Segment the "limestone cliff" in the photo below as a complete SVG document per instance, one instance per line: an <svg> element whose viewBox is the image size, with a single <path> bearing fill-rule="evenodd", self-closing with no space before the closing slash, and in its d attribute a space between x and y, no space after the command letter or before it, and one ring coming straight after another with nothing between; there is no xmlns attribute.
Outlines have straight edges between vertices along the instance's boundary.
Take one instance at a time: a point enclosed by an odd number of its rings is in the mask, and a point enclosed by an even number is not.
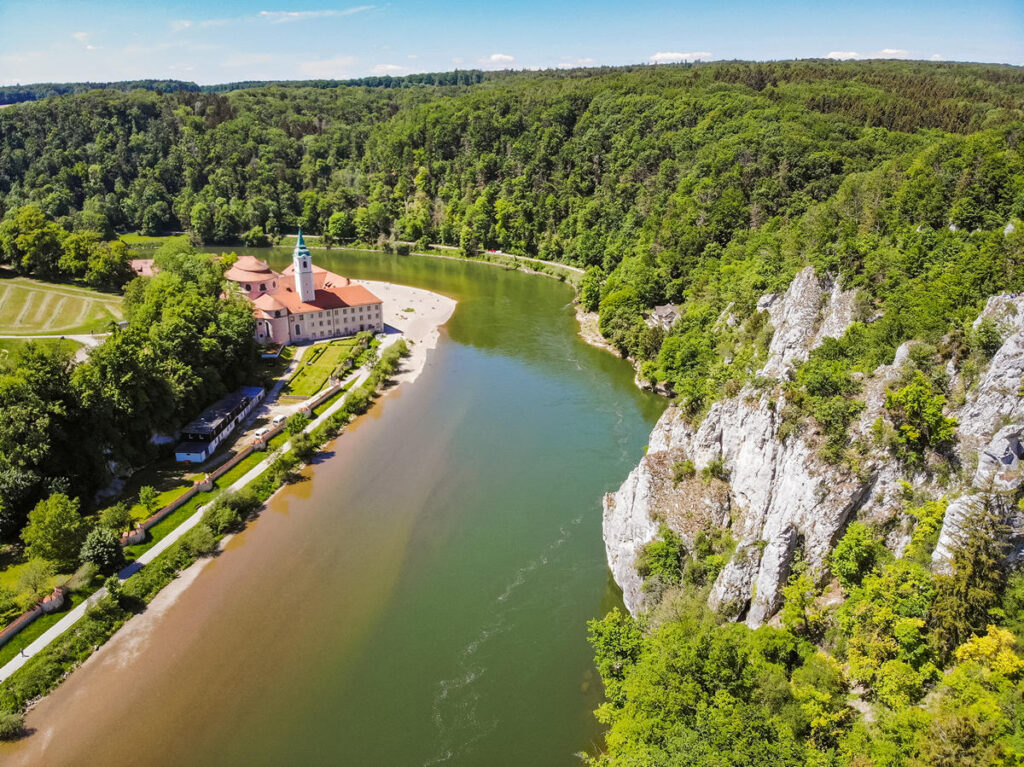
<svg viewBox="0 0 1024 767"><path fill-rule="evenodd" d="M798 274L784 295L764 296L757 310L769 312L775 331L756 388L750 384L734 396L717 401L698 425L691 424L677 408L668 408L653 430L647 454L617 492L605 496L604 533L609 564L631 613L644 609L644 591L634 567L638 551L656 536L659 523L666 523L691 544L697 531L712 526L728 528L738 546L715 582L708 601L712 607L753 627L766 622L777 610L797 547L814 572L822 572L826 556L854 515L881 523L897 515L905 470L882 448L872 447L856 472L820 458L821 435L811 428L779 438L784 400L780 386L793 368L827 337L839 337L854 319L854 294L827 277L817 277L809 267ZM994 482L1020 482L1013 471L1024 452L1021 442L1024 420L1024 399L1017 394L1024 371L1024 298L1001 296L992 298L982 315L997 320L1004 333L1003 344L955 414L959 421L958 448L961 461L969 465L980 455L976 474L961 486L939 491L960 497L949 506L935 560L942 560L978 489L987 490ZM871 444L871 427L883 410L886 390L909 355L909 344L899 348L892 363L881 367L863 381L864 409L850 428L851 438ZM723 461L729 482L674 481L672 467L687 458L699 471L714 461ZM906 544L905 527L894 523L886 543L897 552ZM922 487L933 480L923 473L912 480Z"/></svg>

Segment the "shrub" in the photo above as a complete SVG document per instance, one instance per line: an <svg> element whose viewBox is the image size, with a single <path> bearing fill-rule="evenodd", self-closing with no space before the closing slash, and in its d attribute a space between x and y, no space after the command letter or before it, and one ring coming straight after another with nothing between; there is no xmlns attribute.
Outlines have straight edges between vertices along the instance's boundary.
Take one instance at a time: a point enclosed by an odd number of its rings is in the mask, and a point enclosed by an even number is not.
<svg viewBox="0 0 1024 767"><path fill-rule="evenodd" d="M945 397L934 391L932 382L918 369L907 384L898 390L891 390L886 394L885 405L896 427L894 439L896 450L900 457L913 463L920 463L924 450L929 447L938 449L951 442L954 438L957 420L943 416Z"/></svg>
<svg viewBox="0 0 1024 767"><path fill-rule="evenodd" d="M291 450L303 463L309 463L316 454L318 449L310 434L302 432L293 437L291 441Z"/></svg>
<svg viewBox="0 0 1024 767"><path fill-rule="evenodd" d="M21 736L24 732L24 716L20 713L0 713L0 740L13 740Z"/></svg>
<svg viewBox="0 0 1024 767"><path fill-rule="evenodd" d="M865 576L877 568L885 556L886 550L875 534L863 522L853 522L830 554L829 559L830 569L845 589L849 590L861 584Z"/></svg>
<svg viewBox="0 0 1024 767"><path fill-rule="evenodd" d="M295 435L303 431L310 422L310 419L305 414L298 412L294 414L287 420L286 427L288 434Z"/></svg>
<svg viewBox="0 0 1024 767"><path fill-rule="evenodd" d="M207 555L213 553L217 547L217 540L213 532L209 526L201 522L184 536L181 541L182 550L187 554L192 554L198 557Z"/></svg>
<svg viewBox="0 0 1024 767"><path fill-rule="evenodd" d="M645 581L645 588L648 580L659 579L665 584L672 585L679 583L682 576L682 564L687 552L680 537L665 525L661 525L658 534L659 538L649 542L641 550L636 561L636 571Z"/></svg>
<svg viewBox="0 0 1024 767"><path fill-rule="evenodd" d="M119 502L101 511L99 517L99 524L113 531L117 534L131 527L132 519L129 506L123 502Z"/></svg>
<svg viewBox="0 0 1024 767"><path fill-rule="evenodd" d="M85 562L92 562L104 573L111 573L123 566L125 560L118 536L110 528L99 526L90 531L80 551L80 561Z"/></svg>
<svg viewBox="0 0 1024 767"><path fill-rule="evenodd" d="M673 479L676 484L683 481L693 478L696 474L696 470L692 460L684 459L673 464L672 468L673 474Z"/></svg>
<svg viewBox="0 0 1024 767"><path fill-rule="evenodd" d="M713 479L717 479L726 483L729 478L729 472L723 458L719 457L709 462L701 471L701 477L705 482L709 482Z"/></svg>

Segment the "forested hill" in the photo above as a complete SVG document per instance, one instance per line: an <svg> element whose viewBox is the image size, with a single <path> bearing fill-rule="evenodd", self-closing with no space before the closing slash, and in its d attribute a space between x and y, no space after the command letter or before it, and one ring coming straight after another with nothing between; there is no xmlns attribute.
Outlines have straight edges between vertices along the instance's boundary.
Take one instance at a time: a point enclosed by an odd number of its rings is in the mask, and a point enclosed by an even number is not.
<svg viewBox="0 0 1024 767"><path fill-rule="evenodd" d="M165 231L185 229L205 243L256 242L301 225L304 231L371 242L384 238L458 244L468 254L490 247L590 267L581 299L601 314L601 329L625 352L645 363L642 374L673 389L696 412L726 386L742 381L758 329L741 327L727 339L739 361L724 368L706 331L729 303L748 314L757 296L782 286L808 262L861 289L864 316L882 311L888 319L873 324L870 348L882 356L911 336L935 340L995 290L1023 287L1012 256L1021 246L1002 232L1024 209L1020 139L1024 128L1024 68L895 61L855 62L807 61L494 74L474 85L255 87L225 93L90 91L0 110L0 215L32 204L69 229ZM669 301L687 307L667 340L641 321L647 308ZM911 294L922 298L905 312L884 311Z"/></svg>
<svg viewBox="0 0 1024 767"><path fill-rule="evenodd" d="M8 105L39 100L55 96L84 93L94 90L111 90L125 92L139 89L157 92L199 91L201 87L194 83L174 80L160 80L146 79L138 80L98 83L94 82L62 83L38 83L0 87L0 105Z"/></svg>
<svg viewBox="0 0 1024 767"><path fill-rule="evenodd" d="M479 83L489 78L504 76L503 72L486 72L479 70L456 70L449 72L416 74L401 76L373 76L343 80L259 81L241 81L201 86L189 81L151 79L113 82L37 83L0 87L0 105L9 105L40 100L55 96L85 93L94 90L110 90L124 92L143 90L161 93L186 92L222 93L239 90L271 86L295 88L337 88L343 86L355 86L379 88L404 88L422 86L469 85Z"/></svg>

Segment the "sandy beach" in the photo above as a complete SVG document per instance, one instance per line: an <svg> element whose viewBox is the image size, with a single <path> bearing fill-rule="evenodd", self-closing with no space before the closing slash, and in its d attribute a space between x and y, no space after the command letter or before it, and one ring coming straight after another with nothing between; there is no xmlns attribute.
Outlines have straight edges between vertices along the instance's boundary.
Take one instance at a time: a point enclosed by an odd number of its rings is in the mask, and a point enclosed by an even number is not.
<svg viewBox="0 0 1024 767"><path fill-rule="evenodd" d="M424 367L428 351L436 347L440 332L440 327L445 324L454 312L457 302L449 297L426 290L384 282L364 280L352 280L361 284L383 300L384 323L388 326L402 332L410 347L411 355L403 362L400 373L394 378L397 383L407 383L416 379Z"/></svg>

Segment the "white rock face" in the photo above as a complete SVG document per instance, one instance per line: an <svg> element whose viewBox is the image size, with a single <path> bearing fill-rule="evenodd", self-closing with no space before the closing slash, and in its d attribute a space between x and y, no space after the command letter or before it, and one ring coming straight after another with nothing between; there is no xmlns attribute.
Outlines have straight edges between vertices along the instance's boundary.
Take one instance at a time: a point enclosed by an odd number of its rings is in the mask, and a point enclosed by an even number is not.
<svg viewBox="0 0 1024 767"><path fill-rule="evenodd" d="M616 582L622 590L625 605L631 613L635 614L643 607L642 580L635 570L636 555L644 545L655 538L658 528L651 505L652 475L643 462L637 468L633 469L617 493L607 495L604 501L603 532L608 563Z"/></svg>
<svg viewBox="0 0 1024 767"><path fill-rule="evenodd" d="M821 343L824 338L841 336L852 320L856 291L842 291L839 285L828 277L821 279L815 276L813 268L808 266L797 275L782 299L773 294L763 297L758 304L758 311L767 310L775 331L769 347L769 358L759 375L780 378L794 365L807 359L810 350Z"/></svg>
<svg viewBox="0 0 1024 767"><path fill-rule="evenodd" d="M891 456L874 449L858 476L818 458L821 436L813 433L790 434L784 441L777 438L784 401L778 391L759 391L748 385L738 395L717 401L695 429L675 407L666 411L653 430L647 455L618 491L605 497L604 528L608 560L631 613L645 609L642 583L634 568L637 551L657 535L657 519L689 518L687 509L701 511L703 523L728 527L737 545L734 555L715 582L708 602L714 609L755 627L767 621L781 607L781 595L798 545L813 572L822 572L825 558L854 515L881 521L896 515L904 470ZM972 487L1017 487L1020 459L1024 454L1024 398L1016 394L1024 377L1024 296L992 297L982 315L994 318L1006 334L1003 344L956 416L960 424L958 436L962 456L981 454ZM831 279L815 277L809 267L799 274L784 295L763 296L757 308L769 312L776 330L762 374L783 381L791 369L827 337L839 337L854 318L854 291L843 291ZM699 479L682 500L664 466L687 457L698 470L721 458L729 473L727 500L700 498ZM880 367L863 384L864 411L851 427L851 437L869 442L872 424L884 410L885 391L909 357L911 344L903 344L890 365ZM965 516L970 513L975 496L967 492L949 505L935 561L942 562ZM897 532L886 541L897 552L907 543ZM1024 532L1024 519L1010 521ZM926 489L923 474L914 483ZM935 487L935 497L949 492Z"/></svg>

